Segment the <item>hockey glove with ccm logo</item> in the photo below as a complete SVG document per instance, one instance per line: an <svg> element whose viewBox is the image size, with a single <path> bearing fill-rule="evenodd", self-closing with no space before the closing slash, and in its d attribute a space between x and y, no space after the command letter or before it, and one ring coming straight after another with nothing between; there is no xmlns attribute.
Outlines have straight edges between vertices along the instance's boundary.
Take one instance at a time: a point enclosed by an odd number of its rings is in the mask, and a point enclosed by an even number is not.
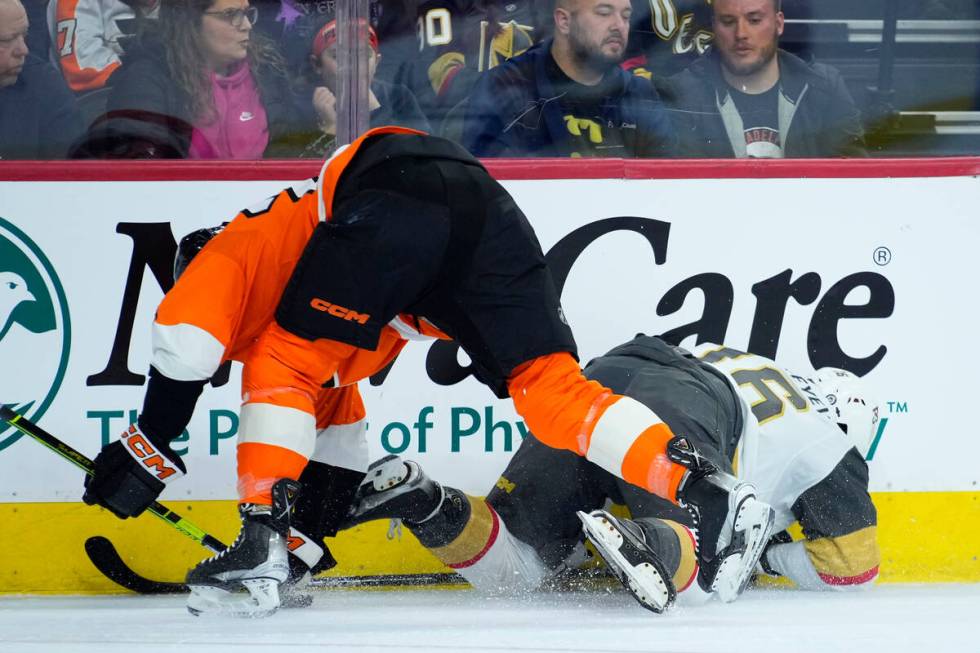
<svg viewBox="0 0 980 653"><path fill-rule="evenodd" d="M167 484L183 476L186 472L186 466L168 445L158 445L142 432L137 424L133 424L122 435L121 440L106 445L94 460L94 475L86 477L83 500L86 504L103 506L121 518L138 516L157 499Z"/></svg>

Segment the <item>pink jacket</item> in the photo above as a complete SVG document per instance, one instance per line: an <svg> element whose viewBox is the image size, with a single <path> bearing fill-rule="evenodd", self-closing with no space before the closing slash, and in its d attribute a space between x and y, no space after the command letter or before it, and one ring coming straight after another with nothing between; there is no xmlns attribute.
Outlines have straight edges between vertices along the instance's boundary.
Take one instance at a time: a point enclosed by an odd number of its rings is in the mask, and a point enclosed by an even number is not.
<svg viewBox="0 0 980 653"><path fill-rule="evenodd" d="M191 159L261 159L268 144L269 138L267 115L262 104L258 88L247 63L243 62L232 74L226 77L211 73L215 117L209 124L195 124L189 154Z"/></svg>

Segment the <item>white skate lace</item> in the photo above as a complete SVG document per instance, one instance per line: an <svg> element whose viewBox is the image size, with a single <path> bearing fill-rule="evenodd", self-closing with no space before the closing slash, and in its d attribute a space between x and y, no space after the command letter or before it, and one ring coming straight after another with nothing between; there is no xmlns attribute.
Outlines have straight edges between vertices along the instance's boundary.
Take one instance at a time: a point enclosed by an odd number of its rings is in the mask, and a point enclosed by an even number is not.
<svg viewBox="0 0 980 653"><path fill-rule="evenodd" d="M400 541L402 538L403 527L402 520L398 518L393 518L389 520L389 526L386 537L389 541L397 539Z"/></svg>
<svg viewBox="0 0 980 653"><path fill-rule="evenodd" d="M692 526L688 529L694 538L695 552L696 557L701 553L700 528L700 514L696 507L692 504L681 504L687 510L691 517L692 521Z"/></svg>
<svg viewBox="0 0 980 653"><path fill-rule="evenodd" d="M231 545L212 556L209 560L214 561L218 560L225 556L228 552L232 550L240 544L243 538L244 534L244 521L238 535L235 540Z"/></svg>
<svg viewBox="0 0 980 653"><path fill-rule="evenodd" d="M213 561L221 559L223 557L229 552L237 547L243 540L244 536L246 517L253 505L254 504L242 504L240 509L241 515L241 526L237 537L229 546L208 559Z"/></svg>

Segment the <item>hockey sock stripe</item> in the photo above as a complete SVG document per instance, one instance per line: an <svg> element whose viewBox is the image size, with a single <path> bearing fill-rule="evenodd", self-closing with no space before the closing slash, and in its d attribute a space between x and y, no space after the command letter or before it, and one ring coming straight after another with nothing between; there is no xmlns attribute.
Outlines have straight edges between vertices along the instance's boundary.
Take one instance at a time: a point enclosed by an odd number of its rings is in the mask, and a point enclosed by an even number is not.
<svg viewBox="0 0 980 653"><path fill-rule="evenodd" d="M592 433L586 454L587 459L626 481L643 488L661 497L676 503L676 492L685 471L683 467L671 461L666 454L666 445L674 436L670 428L648 407L629 397L621 397L605 409L599 418Z"/></svg>
<svg viewBox="0 0 980 653"><path fill-rule="evenodd" d="M292 450L306 458L311 457L315 449L316 437L316 422L313 413L308 410L286 405L287 399L301 397L304 393L284 391L268 397L259 397L254 391L247 396L240 413L239 443L258 443ZM275 401L280 405L270 403L249 403L264 400ZM307 400L308 407L313 405Z"/></svg>
<svg viewBox="0 0 980 653"><path fill-rule="evenodd" d="M485 501L473 499L466 495L466 500L470 503L471 509L470 518L457 537L451 542L443 546L431 548L431 552L440 560L451 568L462 568L470 566L484 556L496 539L499 531L498 517L495 512Z"/></svg>
<svg viewBox="0 0 980 653"><path fill-rule="evenodd" d="M876 526L869 526L852 533L836 537L828 537L803 541L803 547L814 569L827 585L851 585L866 582L874 578L877 573L881 558L877 543Z"/></svg>
<svg viewBox="0 0 980 653"><path fill-rule="evenodd" d="M834 576L817 572L822 581L828 585L837 586L841 586L860 585L868 582L874 579L878 575L879 567L875 567L861 574L847 577L842 577Z"/></svg>
<svg viewBox="0 0 980 653"><path fill-rule="evenodd" d="M467 561L454 565L448 565L452 568L459 569L473 566L483 558L489 551L495 543L499 534L500 528L499 518L496 513L491 507L489 510L492 518L492 524L491 531L487 540L486 544L474 557Z"/></svg>
<svg viewBox="0 0 980 653"><path fill-rule="evenodd" d="M680 548L680 558L678 566L673 575L673 582L679 593L687 589L695 581L699 569L697 561L696 548L696 542L693 534L690 529L681 524L668 520L661 520L677 534Z"/></svg>

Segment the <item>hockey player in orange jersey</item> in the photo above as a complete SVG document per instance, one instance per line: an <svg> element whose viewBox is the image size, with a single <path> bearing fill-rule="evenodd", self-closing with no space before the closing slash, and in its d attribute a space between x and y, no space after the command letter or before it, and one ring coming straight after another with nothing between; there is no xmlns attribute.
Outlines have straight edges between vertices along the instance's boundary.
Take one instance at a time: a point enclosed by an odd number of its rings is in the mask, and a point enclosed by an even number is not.
<svg viewBox="0 0 980 653"><path fill-rule="evenodd" d="M204 384L225 360L242 361L242 400L237 451L242 534L226 553L204 561L188 573L190 611L257 615L273 613L280 604L278 585L287 579L287 541L295 563L330 560L322 538L335 532L367 468L363 407L355 383L386 366L411 338L452 337L472 358L477 377L500 397L510 396L528 426L550 446L575 452L616 476L670 501L721 505L729 535L746 543L725 566L728 584L740 588L756 563L772 524L772 509L756 499L752 488L715 469L647 407L582 376L574 342L534 231L511 197L470 154L452 142L402 128L374 128L326 161L318 177L283 191L262 205L244 210L200 251L161 302L153 326L153 357L141 416L119 440L104 447L86 484L85 502L102 504L120 517L136 516L187 470L168 444L185 429Z"/></svg>

